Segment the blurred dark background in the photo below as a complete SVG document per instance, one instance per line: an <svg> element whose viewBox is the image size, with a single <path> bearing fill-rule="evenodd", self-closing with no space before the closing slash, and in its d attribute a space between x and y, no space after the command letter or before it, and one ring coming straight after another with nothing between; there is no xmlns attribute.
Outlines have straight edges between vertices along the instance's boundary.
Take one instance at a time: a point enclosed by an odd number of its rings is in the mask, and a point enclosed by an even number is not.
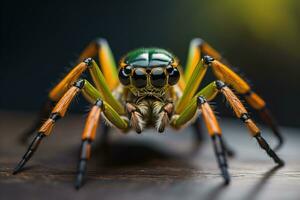
<svg viewBox="0 0 300 200"><path fill-rule="evenodd" d="M223 54L234 66L238 67L252 82L256 91L264 97L280 124L291 126L300 126L299 109L300 95L299 91L300 33L300 2L296 0L249 0L239 1L227 0L219 1L203 0L183 1L177 0L154 1L86 1L82 2L70 1L5 1L0 2L1 16L1 38L0 42L1 58L0 87L1 91L0 100L0 110L37 111L47 96L47 92L72 65L80 52L91 40L99 36L107 38L117 60L128 51L143 46L156 46L168 49L177 55L184 65L190 40L195 37L200 37L206 40ZM86 105L82 106L76 105L73 110L80 112L86 110ZM86 104L81 99L80 104ZM231 113L224 111L227 116Z"/></svg>

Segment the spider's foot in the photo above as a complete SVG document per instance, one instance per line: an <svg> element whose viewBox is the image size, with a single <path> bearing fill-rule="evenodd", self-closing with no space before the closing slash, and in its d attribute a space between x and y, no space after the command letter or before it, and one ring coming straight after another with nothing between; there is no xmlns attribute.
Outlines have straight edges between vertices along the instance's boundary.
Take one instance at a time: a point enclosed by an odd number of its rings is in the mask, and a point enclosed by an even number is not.
<svg viewBox="0 0 300 200"><path fill-rule="evenodd" d="M75 187L78 191L79 190L83 183L84 174L81 173L77 174L77 175L75 183Z"/></svg>
<svg viewBox="0 0 300 200"><path fill-rule="evenodd" d="M33 140L29 147L28 148L26 152L22 158L22 159L18 164L14 170L13 173L14 174L18 173L23 167L30 158L31 158L38 147L41 141L45 135L43 133L39 132Z"/></svg>
<svg viewBox="0 0 300 200"><path fill-rule="evenodd" d="M265 150L266 152L274 161L276 163L280 166L284 166L284 161L279 158L275 152L271 149L269 145L261 135L262 134L257 134L255 137L261 148Z"/></svg>
<svg viewBox="0 0 300 200"><path fill-rule="evenodd" d="M224 167L221 167L221 172L224 179L224 184L227 185L230 183L230 176L228 170L226 166L222 166Z"/></svg>
<svg viewBox="0 0 300 200"><path fill-rule="evenodd" d="M12 173L14 175L18 173L19 171L20 173L20 171L23 167L25 165L26 161L25 159L22 159L14 169Z"/></svg>
<svg viewBox="0 0 300 200"><path fill-rule="evenodd" d="M225 152L224 143L222 139L221 135L213 135L212 138L213 143L214 147L215 153L219 167L221 171L221 173L224 179L224 183L225 185L229 184L230 180L230 176L228 170L228 166L226 157Z"/></svg>
<svg viewBox="0 0 300 200"><path fill-rule="evenodd" d="M84 180L84 176L86 171L87 165L87 160L85 159L81 159L79 162L77 176L76 175L75 188L78 190L82 185ZM87 142L88 144L88 141L84 141Z"/></svg>

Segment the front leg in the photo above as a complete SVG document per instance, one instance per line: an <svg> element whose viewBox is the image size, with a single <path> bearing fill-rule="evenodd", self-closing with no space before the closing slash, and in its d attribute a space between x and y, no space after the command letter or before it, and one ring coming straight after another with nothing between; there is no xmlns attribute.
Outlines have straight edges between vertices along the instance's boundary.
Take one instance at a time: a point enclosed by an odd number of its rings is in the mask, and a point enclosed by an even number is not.
<svg viewBox="0 0 300 200"><path fill-rule="evenodd" d="M180 115L176 115L172 118L171 125L176 128L178 128L185 124L190 120L191 120L195 113L198 108L206 125L207 129L212 141L215 154L221 173L224 179L225 184L228 184L230 181L230 176L228 172L228 167L227 162L226 151L222 137L221 129L213 111L211 107L205 98L201 96L197 96L187 105L185 109Z"/></svg>

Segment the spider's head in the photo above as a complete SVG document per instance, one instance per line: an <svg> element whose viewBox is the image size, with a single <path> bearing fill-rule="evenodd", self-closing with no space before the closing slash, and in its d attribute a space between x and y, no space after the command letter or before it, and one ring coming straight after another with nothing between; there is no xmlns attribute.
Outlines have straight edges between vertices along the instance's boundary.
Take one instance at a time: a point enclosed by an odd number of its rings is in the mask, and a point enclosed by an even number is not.
<svg viewBox="0 0 300 200"><path fill-rule="evenodd" d="M174 85L179 81L180 75L179 71L177 68L178 62L174 55L163 49L155 48L141 48L130 52L122 58L120 65L119 76L120 81L124 86L128 86L134 93L137 93L133 91L138 91L143 93L152 92L156 93L165 91L168 87Z"/></svg>

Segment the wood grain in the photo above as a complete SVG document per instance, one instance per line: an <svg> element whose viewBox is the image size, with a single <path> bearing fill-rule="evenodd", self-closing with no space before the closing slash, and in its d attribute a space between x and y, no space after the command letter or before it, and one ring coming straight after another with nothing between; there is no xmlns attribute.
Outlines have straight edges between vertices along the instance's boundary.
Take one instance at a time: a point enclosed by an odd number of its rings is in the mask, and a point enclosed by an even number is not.
<svg viewBox="0 0 300 200"><path fill-rule="evenodd" d="M109 145L101 145L101 133L98 133L92 151L92 157L89 163L86 183L78 192L73 187L81 139L81 134L84 127L85 118L80 115L68 115L57 124L52 135L44 140L35 155L22 172L16 175L11 175L12 170L19 160L27 147L18 142L19 133L26 128L34 118L32 114L7 112L1 111L0 116L0 199L85 199L195 199L300 199L300 163L299 148L300 136L298 129L283 128L286 142L279 154L286 162L286 166L282 168L276 168L271 159L260 149L256 143L247 133L240 121L221 120L220 124L225 139L237 152L237 157L229 160L229 170L233 180L229 186L224 188L209 139L197 147L193 141L194 136L189 128L180 131L174 134L172 130L167 130L163 135L151 130L144 132L140 135L133 133L124 136L116 131L111 132ZM275 142L268 130L262 127L262 132L273 146Z"/></svg>

